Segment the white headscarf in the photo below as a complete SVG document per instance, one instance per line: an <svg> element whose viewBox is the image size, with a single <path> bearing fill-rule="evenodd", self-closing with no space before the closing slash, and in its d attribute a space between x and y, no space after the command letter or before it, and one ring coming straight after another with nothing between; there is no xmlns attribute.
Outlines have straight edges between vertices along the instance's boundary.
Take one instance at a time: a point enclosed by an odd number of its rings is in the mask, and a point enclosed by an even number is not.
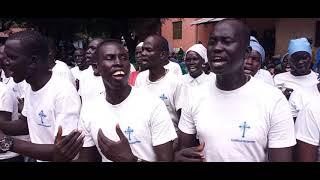
<svg viewBox="0 0 320 180"><path fill-rule="evenodd" d="M263 63L265 59L265 53L264 49L259 43L252 35L250 38L251 39L250 41L250 45L253 50L255 50L260 54L261 58L261 63Z"/></svg>
<svg viewBox="0 0 320 180"><path fill-rule="evenodd" d="M142 47L143 46L143 42L141 42L135 47Z"/></svg>
<svg viewBox="0 0 320 180"><path fill-rule="evenodd" d="M197 53L204 59L205 63L208 62L207 53L207 49L201 44L196 44L192 46L186 51L186 55L189 51L193 51Z"/></svg>

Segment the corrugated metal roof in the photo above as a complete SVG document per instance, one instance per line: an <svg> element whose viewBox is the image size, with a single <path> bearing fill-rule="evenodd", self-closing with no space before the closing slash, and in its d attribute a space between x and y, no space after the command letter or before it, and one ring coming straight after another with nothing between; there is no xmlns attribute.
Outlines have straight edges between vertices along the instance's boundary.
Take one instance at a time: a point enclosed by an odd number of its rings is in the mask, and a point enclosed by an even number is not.
<svg viewBox="0 0 320 180"><path fill-rule="evenodd" d="M199 19L195 21L192 22L191 25L195 25L207 23L211 22L215 22L220 21L226 18L202 18L200 19Z"/></svg>

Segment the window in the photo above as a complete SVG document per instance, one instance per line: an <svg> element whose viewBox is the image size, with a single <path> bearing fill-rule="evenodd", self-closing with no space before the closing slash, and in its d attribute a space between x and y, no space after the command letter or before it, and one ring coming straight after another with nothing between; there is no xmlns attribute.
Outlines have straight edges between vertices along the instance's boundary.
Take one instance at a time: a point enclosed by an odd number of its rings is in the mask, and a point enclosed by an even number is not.
<svg viewBox="0 0 320 180"><path fill-rule="evenodd" d="M173 22L173 39L182 39L182 21L177 21L179 22Z"/></svg>

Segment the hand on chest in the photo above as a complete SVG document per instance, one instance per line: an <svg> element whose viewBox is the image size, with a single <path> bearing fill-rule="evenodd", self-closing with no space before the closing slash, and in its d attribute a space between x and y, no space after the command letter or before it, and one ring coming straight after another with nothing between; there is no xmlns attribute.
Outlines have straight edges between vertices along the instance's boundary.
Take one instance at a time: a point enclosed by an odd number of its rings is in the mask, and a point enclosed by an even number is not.
<svg viewBox="0 0 320 180"><path fill-rule="evenodd" d="M123 133L127 139L130 145L142 143L146 138L150 138L150 134L147 123L147 119L143 119L144 117L138 115L132 114L131 113L127 114L121 113L123 114L114 114L107 116L105 116L105 118L101 120L97 123L93 124L93 130L92 132L94 137L97 138L99 127L102 130L106 137L113 141L120 141L119 137L116 132L116 124L118 123Z"/></svg>

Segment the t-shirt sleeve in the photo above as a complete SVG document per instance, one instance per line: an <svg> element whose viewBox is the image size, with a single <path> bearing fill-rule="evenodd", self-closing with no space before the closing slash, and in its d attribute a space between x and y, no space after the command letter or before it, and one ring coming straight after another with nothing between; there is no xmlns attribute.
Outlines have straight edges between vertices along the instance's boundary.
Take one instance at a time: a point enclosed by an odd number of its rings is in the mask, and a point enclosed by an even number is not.
<svg viewBox="0 0 320 180"><path fill-rule="evenodd" d="M308 105L305 108L299 112L297 119L295 123L296 137L299 140L304 142L315 146L319 146L320 132L320 113L314 111L310 109Z"/></svg>
<svg viewBox="0 0 320 180"><path fill-rule="evenodd" d="M82 132L85 136L84 138L84 142L83 147L91 147L95 146L95 144L93 138L91 134L90 125L90 118L89 120L86 112L86 109L82 108L80 116L79 130L82 130Z"/></svg>
<svg viewBox="0 0 320 180"><path fill-rule="evenodd" d="M268 134L268 147L271 148L281 148L294 146L296 143L294 128L294 123L290 110L289 104L285 97L281 93L281 97L279 97L275 104L272 104L270 118L270 128Z"/></svg>
<svg viewBox="0 0 320 180"><path fill-rule="evenodd" d="M70 84L66 84L65 91L63 91L59 94L55 103L55 117L56 115L55 124L56 124L55 129L55 134L57 134L58 126L62 126L63 130L63 132L62 136L65 136L78 127L80 112L80 108L81 104L80 102L80 98L77 93L75 87L74 87Z"/></svg>
<svg viewBox="0 0 320 180"><path fill-rule="evenodd" d="M18 106L17 105L17 103L14 95L12 91L8 90L7 90L0 92L0 111L10 112L13 113L14 109L14 105Z"/></svg>
<svg viewBox="0 0 320 180"><path fill-rule="evenodd" d="M298 91L293 91L292 94L291 94L289 99L290 109L293 117L297 117L299 111L301 106L301 95L300 97Z"/></svg>
<svg viewBox="0 0 320 180"><path fill-rule="evenodd" d="M173 123L171 119L168 111L164 103L160 99L158 104L153 111L151 117L150 122L152 138L152 145L155 146L163 144L173 140L178 137L177 136Z"/></svg>
<svg viewBox="0 0 320 180"><path fill-rule="evenodd" d="M183 94L184 91L182 81L177 80L177 82L174 94L174 101L175 109L176 111L182 108L183 106L183 96L184 92Z"/></svg>
<svg viewBox="0 0 320 180"><path fill-rule="evenodd" d="M181 131L187 134L196 134L196 128L192 113L191 102L190 104L191 100L190 101L191 96L189 96L191 88L187 88L185 89L184 90L185 99L186 99L183 109L182 107L181 116L179 122L178 127Z"/></svg>

